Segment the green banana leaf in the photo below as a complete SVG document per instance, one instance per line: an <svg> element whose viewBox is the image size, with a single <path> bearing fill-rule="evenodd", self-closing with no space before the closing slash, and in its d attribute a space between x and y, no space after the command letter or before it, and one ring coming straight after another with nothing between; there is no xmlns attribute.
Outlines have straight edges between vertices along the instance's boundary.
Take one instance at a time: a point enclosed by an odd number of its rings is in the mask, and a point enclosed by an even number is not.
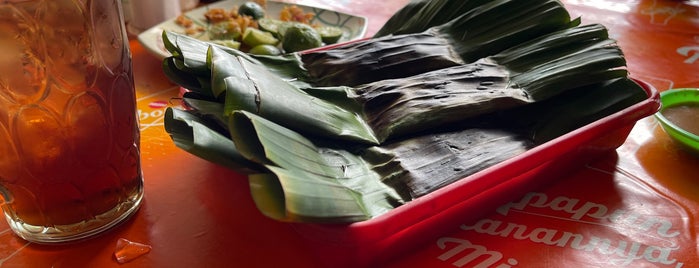
<svg viewBox="0 0 699 268"><path fill-rule="evenodd" d="M199 157L229 168L233 169L244 174L259 173L263 168L259 165L251 161L240 155L235 145L230 138L211 128L216 124L207 121L191 113L177 109L167 108L165 115L165 128L171 137L173 141L178 147Z"/></svg>
<svg viewBox="0 0 699 268"><path fill-rule="evenodd" d="M264 66L250 63L228 53L221 51L215 47L211 47L210 52L212 75L213 92L226 92L226 98L224 108L224 116L238 110L251 112L293 128L300 129L311 135L330 136L342 139L365 143L374 144L378 143L372 131L361 117L359 111L348 110L318 98L314 98L267 70Z"/></svg>
<svg viewBox="0 0 699 268"><path fill-rule="evenodd" d="M317 146L316 143L301 135L252 113L237 110L231 116L230 124L231 136L241 154L247 158L266 167L270 172L251 176L250 184L254 198L259 209L268 216L284 221L345 222L365 220L384 213L403 203L402 199L393 189L382 183L377 173L373 172L363 160L345 149ZM268 193L275 193L276 198L270 198Z"/></svg>
<svg viewBox="0 0 699 268"><path fill-rule="evenodd" d="M468 63L497 53L508 48L549 33L557 31L577 25L572 21L568 12L560 2L555 0L547 1L540 0L536 1L502 0L495 0L483 4L475 8L444 25L437 27L460 45L456 46L456 52Z"/></svg>
<svg viewBox="0 0 699 268"><path fill-rule="evenodd" d="M279 56L256 56L164 31L165 46L174 55L163 61L163 70L171 80L191 90L183 96L187 109L167 109L164 126L177 146L200 157L248 175L250 190L256 205L267 216L281 221L300 222L353 222L369 219L483 169L513 157L531 148L645 99L645 92L627 76L623 54L601 25L579 26L579 20L572 21L559 1L523 0L437 0L410 4L396 14L382 30L387 36L353 43L328 50ZM417 11L419 19L405 21L408 11Z"/></svg>
<svg viewBox="0 0 699 268"><path fill-rule="evenodd" d="M310 86L307 82L306 72L299 57L296 53L291 53L278 56L256 55L244 53L238 50L212 43L205 42L188 36L167 31L163 31L162 38L166 48L173 56L167 62L173 61L170 68L166 69L166 74L169 78L174 80L181 79L182 73L174 73L175 72L185 72L183 77L192 76L202 80L210 80L211 72L208 51L208 47L215 47L219 50L237 57L240 59L259 65L263 65L270 71L282 79L286 80L298 86ZM210 87L194 87L197 89L210 90ZM176 76L170 76L171 72ZM213 92L208 95L214 95ZM168 69L175 69L170 71Z"/></svg>

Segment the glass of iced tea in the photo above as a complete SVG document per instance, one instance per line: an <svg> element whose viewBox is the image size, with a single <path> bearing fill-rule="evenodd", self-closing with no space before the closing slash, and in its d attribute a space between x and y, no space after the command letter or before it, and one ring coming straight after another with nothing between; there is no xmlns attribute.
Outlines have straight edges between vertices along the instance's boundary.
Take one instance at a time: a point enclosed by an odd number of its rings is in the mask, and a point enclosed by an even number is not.
<svg viewBox="0 0 699 268"><path fill-rule="evenodd" d="M143 195L143 183L140 163L138 126L131 60L121 9L121 0L0 0L0 203L11 228L23 239L40 243L55 243L83 239L104 231L126 219L138 209Z"/></svg>

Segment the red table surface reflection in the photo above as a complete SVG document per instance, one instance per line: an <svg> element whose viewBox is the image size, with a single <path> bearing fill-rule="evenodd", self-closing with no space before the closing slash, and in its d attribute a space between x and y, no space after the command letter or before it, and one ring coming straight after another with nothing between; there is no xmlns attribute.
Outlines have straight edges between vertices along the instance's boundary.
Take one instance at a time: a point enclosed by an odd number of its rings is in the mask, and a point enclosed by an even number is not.
<svg viewBox="0 0 699 268"><path fill-rule="evenodd" d="M661 130L652 116L638 122L625 143L616 152L540 189L534 189L529 195L501 201L511 204L477 221L443 229L443 235L424 245L414 245L416 250L382 266L395 267L671 267L694 267L699 265L697 238L699 207L699 159L677 148ZM13 235L5 222L0 223L0 267L317 267L325 264L312 252L321 245L301 237L290 225L266 218L255 208L244 176L191 155L175 147L163 127L164 106L177 105L179 89L162 75L160 61L148 53L135 39L130 42L132 52L142 136L142 160L146 192L144 205L132 219L109 232L91 240L67 245L49 246L28 243ZM564 0L572 14L582 17L584 23L598 22L607 26L624 51L632 77L651 83L660 91L683 87L699 87L699 1L625 0ZM405 0L381 1L308 0L284 2L304 4L368 17L367 37L376 32L391 15L409 1ZM117 263L113 256L116 243L120 238L149 245L153 248L149 253L124 264ZM493 225L517 227L520 232L488 232ZM466 246L459 250L445 241L459 241Z"/></svg>

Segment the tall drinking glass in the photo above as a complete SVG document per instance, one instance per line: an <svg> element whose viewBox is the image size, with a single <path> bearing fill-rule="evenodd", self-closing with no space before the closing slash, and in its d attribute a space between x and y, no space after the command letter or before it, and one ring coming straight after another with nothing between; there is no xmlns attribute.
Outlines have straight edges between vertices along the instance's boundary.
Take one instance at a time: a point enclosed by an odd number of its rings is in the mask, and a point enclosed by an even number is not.
<svg viewBox="0 0 699 268"><path fill-rule="evenodd" d="M121 0L0 0L0 202L6 218L14 232L26 240L41 243L56 243L86 238L106 230L132 215L139 207L143 194L143 182L140 164L139 137L131 59L121 12Z"/></svg>

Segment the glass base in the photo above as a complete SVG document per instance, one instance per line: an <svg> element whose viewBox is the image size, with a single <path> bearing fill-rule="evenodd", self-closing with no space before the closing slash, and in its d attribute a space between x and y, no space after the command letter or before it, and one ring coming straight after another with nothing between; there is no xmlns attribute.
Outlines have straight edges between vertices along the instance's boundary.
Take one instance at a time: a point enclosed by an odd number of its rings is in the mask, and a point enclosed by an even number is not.
<svg viewBox="0 0 699 268"><path fill-rule="evenodd" d="M70 242L89 238L106 231L124 221L134 214L140 207L143 197L143 191L139 191L139 193L112 209L91 219L77 223L68 225L42 226L37 226L31 225L12 219L8 213L4 213L12 231L20 237L28 241L43 244L52 244Z"/></svg>

